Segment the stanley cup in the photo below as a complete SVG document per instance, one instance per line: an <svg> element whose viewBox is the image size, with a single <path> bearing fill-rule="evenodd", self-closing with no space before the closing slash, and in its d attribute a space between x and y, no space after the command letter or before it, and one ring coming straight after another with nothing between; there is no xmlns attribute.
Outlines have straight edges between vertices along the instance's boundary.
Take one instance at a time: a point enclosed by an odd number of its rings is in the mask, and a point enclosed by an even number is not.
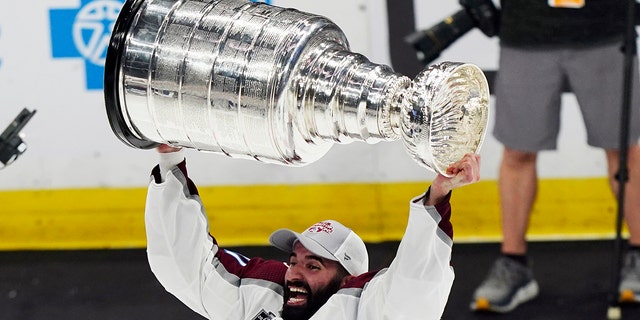
<svg viewBox="0 0 640 320"><path fill-rule="evenodd" d="M410 156L422 166L445 175L448 165L462 158L464 154L478 152L485 135L489 110L489 92L486 78L479 68L470 64L444 62L425 69L413 80L395 72L388 66L372 63L365 56L350 51L346 37L339 27L325 17L245 0L128 0L124 5L114 26L105 67L105 96L108 119L116 136L129 146L144 149L152 148L161 143L272 163L299 166L311 163L325 155L334 143L394 141L402 140Z"/></svg>

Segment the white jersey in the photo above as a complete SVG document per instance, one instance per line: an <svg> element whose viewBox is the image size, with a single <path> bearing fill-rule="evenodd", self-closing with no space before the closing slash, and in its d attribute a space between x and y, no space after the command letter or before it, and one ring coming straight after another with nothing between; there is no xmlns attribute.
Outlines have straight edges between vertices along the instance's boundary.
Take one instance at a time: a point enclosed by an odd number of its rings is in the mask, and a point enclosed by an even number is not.
<svg viewBox="0 0 640 320"><path fill-rule="evenodd" d="M215 238L209 234L208 221L196 189L186 175L185 161L176 166L160 165L155 168L148 192L145 216L149 263L154 274L165 288L197 313L212 320L248 320L279 319L283 305L284 277L287 267L284 262L257 258L250 259L219 247ZM317 320L440 319L446 305L454 277L453 269L450 265L452 243L452 229L449 221L450 207L448 199L435 206L423 206L423 195L411 200L408 225L395 258L388 268L363 274L348 282L321 307L311 319ZM166 167L167 172L160 175L160 167Z"/></svg>

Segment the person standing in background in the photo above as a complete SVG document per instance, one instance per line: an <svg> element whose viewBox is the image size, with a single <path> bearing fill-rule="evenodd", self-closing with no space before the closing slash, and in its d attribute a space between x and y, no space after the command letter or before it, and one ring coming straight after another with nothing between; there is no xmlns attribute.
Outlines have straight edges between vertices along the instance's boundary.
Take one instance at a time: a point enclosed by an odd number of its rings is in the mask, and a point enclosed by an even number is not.
<svg viewBox="0 0 640 320"><path fill-rule="evenodd" d="M624 53L622 47L625 32L627 0L509 0L501 2L500 41L500 63L495 86L496 116L493 134L504 146L498 181L502 216L502 231L501 256L497 258L484 280L474 293L470 307L475 311L510 312L520 304L535 298L539 291L527 254L527 230L537 191L537 156L539 151L556 149L560 122L561 97L564 83L568 82L579 104L587 132L587 144L604 150L608 166L607 170L611 189L615 195L618 191L617 175L619 164L620 123L623 88ZM629 178L625 192L624 216L630 235L621 273L620 302L640 302L640 148L638 141L640 134L640 102L637 65L633 74L633 89L628 158Z"/></svg>

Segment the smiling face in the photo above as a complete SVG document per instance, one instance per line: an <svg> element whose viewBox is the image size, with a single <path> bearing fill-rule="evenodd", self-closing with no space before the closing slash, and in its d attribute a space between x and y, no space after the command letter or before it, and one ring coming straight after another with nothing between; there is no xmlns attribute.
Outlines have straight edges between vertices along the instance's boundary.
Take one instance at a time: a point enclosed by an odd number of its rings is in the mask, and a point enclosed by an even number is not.
<svg viewBox="0 0 640 320"><path fill-rule="evenodd" d="M285 276L285 288L284 303L282 317L286 320L304 320L308 319L351 277L337 261L329 260L318 256L309 251L301 243L296 243L290 257L289 266Z"/></svg>

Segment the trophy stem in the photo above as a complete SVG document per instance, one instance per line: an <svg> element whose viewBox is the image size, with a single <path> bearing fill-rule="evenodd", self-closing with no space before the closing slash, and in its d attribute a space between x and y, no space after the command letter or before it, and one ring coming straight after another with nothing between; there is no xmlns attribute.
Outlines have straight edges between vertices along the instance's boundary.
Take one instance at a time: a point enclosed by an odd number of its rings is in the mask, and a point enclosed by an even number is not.
<svg viewBox="0 0 640 320"><path fill-rule="evenodd" d="M361 141L369 143L376 143L383 140L398 140L401 136L401 123L400 107L405 91L411 84L410 79L394 72L389 66L372 63L362 55L348 51L337 44L323 50L317 50L302 59L290 83L291 93L296 99L296 107L297 123L302 134L308 140L322 140L340 143L350 143L354 141Z"/></svg>

